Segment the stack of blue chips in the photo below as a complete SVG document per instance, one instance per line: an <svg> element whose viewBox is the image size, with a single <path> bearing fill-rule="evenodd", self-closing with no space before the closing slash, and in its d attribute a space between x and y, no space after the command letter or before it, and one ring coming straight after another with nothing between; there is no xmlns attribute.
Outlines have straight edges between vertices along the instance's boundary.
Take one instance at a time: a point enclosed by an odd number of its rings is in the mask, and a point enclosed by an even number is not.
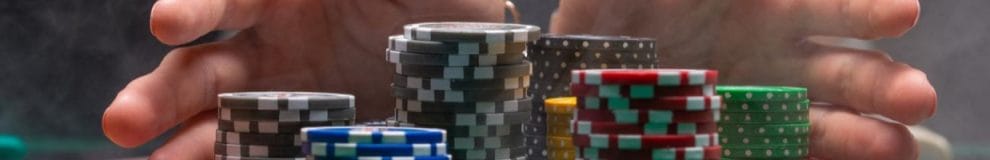
<svg viewBox="0 0 990 160"><path fill-rule="evenodd" d="M438 129L403 127L383 127L357 126L355 127L307 127L302 129L301 138L303 145L303 151L307 159L314 160L350 160L365 159L388 160L396 159L411 160L450 160L452 156L447 153L446 138L446 131Z"/></svg>

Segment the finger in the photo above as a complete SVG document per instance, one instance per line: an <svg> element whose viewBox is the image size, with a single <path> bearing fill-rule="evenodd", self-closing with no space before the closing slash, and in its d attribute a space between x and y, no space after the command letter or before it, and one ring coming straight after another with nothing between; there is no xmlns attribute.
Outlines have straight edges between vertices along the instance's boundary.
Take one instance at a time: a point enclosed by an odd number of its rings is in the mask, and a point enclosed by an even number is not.
<svg viewBox="0 0 990 160"><path fill-rule="evenodd" d="M794 7L796 13L794 17L794 22L807 22L809 35L815 35L838 36L872 39L887 37L893 37L902 35L915 25L918 19L920 8L919 0L809 0L805 1L793 1L800 7Z"/></svg>
<svg viewBox="0 0 990 160"><path fill-rule="evenodd" d="M814 105L811 109L810 149L809 153L811 157L819 159L917 159L918 153L917 145L909 131L903 125L861 116L846 110L842 110L835 106L818 106Z"/></svg>
<svg viewBox="0 0 990 160"><path fill-rule="evenodd" d="M113 142L124 147L134 147L144 143L179 123L205 110L216 109L216 94L221 91L230 90L240 85L244 72L242 61L231 52L238 52L245 55L248 51L234 50L232 46L216 43L197 47L177 49L167 55L156 70L133 81L119 93L116 98L105 111L103 119L103 127L105 135Z"/></svg>
<svg viewBox="0 0 990 160"><path fill-rule="evenodd" d="M199 114L184 123L180 129L162 146L157 149L149 158L151 160L161 160L184 159L192 160L193 159L212 159L214 154L215 133L217 128L216 111L207 111Z"/></svg>
<svg viewBox="0 0 990 160"><path fill-rule="evenodd" d="M935 91L924 73L905 64L894 62L885 54L877 52L826 47L813 45L807 49L816 50L807 58L806 82L810 92L809 96L817 101L822 101L847 106L860 112L881 114L894 120L907 124L916 124L932 116L935 112L937 99Z"/></svg>
<svg viewBox="0 0 990 160"><path fill-rule="evenodd" d="M235 30L242 29L252 26L257 20L265 5L263 0L159 0L154 5L151 12L151 16L150 25L152 34L164 43L172 45L177 45L191 41L213 30L222 30L231 29Z"/></svg>

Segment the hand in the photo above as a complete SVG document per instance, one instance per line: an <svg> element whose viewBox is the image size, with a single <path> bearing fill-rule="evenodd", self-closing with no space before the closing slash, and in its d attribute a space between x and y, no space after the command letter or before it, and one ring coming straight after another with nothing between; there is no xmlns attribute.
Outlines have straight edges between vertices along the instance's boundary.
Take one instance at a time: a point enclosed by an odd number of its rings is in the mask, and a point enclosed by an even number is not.
<svg viewBox="0 0 990 160"><path fill-rule="evenodd" d="M178 124L182 124L174 135L152 155L150 159L212 159L216 116L216 95L222 92L260 90L323 91L356 94L359 120L384 118L391 115L393 106L389 86L393 69L384 59L387 36L400 33L404 24L425 21L503 21L503 3L498 1L454 1L432 0L400 1L370 0L177 0L158 0L152 9L151 31L161 42L174 45L188 42L213 30L240 30L236 36L219 42L175 49L168 54L154 71L133 81L121 91L103 115L103 125L106 136L120 146L133 147L143 144Z"/></svg>
<svg viewBox="0 0 990 160"><path fill-rule="evenodd" d="M550 32L569 34L594 34L656 37L663 67L713 68L721 71L720 80L726 84L763 84L808 86L811 100L831 103L833 105L815 105L811 111L812 129L810 155L818 159L916 159L918 151L910 133L903 125L860 116L860 113L879 114L905 124L916 124L932 116L936 107L936 94L924 73L905 64L892 61L887 53L830 46L807 40L813 36L846 37L866 39L873 39L899 36L912 28L918 17L919 5L917 0L815 0L793 1L691 1L666 0L593 1L570 0L562 2L552 21Z"/></svg>

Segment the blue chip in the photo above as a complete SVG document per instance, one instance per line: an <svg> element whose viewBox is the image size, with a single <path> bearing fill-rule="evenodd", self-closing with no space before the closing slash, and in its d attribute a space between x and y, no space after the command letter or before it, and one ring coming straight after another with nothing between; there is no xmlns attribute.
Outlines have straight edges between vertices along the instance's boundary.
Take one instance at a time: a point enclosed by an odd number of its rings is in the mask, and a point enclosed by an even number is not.
<svg viewBox="0 0 990 160"><path fill-rule="evenodd" d="M306 160L451 160L452 158L448 155L446 156L411 156L413 157L405 156L395 156L391 157L387 156L371 156L349 157L334 157L312 156L307 156Z"/></svg>
<svg viewBox="0 0 990 160"><path fill-rule="evenodd" d="M332 143L315 142L307 144L307 149L305 152L307 155L333 157L348 157L371 156L442 156L447 155L447 149L446 144L442 143L403 144L374 144L352 143Z"/></svg>
<svg viewBox="0 0 990 160"><path fill-rule="evenodd" d="M307 127L302 129L302 141L311 142L340 143L359 143L382 144L404 144L427 143L445 143L446 131L439 129L404 127L375 127L363 126L361 127Z"/></svg>

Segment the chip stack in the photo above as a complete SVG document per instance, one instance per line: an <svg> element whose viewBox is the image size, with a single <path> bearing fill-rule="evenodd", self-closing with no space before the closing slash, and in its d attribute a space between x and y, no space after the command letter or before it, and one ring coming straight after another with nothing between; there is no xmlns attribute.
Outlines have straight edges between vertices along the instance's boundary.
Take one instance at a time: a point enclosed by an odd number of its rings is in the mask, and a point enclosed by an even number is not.
<svg viewBox="0 0 990 160"><path fill-rule="evenodd" d="M704 160L721 158L717 129L721 104L721 97L715 94L715 85L717 81L717 72L709 70L675 69L595 69L571 71L571 93L578 98L572 126L572 142L578 149L578 157L585 159L642 159L665 160Z"/></svg>
<svg viewBox="0 0 990 160"><path fill-rule="evenodd" d="M727 159L805 159L808 154L809 136L809 102L806 88L781 86L718 86L716 90L718 94L723 96L725 100L725 106L722 110L722 119L719 123L719 132L721 136L719 142L722 146L722 156Z"/></svg>
<svg viewBox="0 0 990 160"><path fill-rule="evenodd" d="M446 134L445 130L435 129L404 127L378 127L361 126L357 127L306 127L300 131L307 160L426 160L450 160L453 158L447 153Z"/></svg>
<svg viewBox="0 0 990 160"><path fill-rule="evenodd" d="M559 97L555 98L548 98L545 102L545 108L547 112L547 125L548 130L546 146L547 146L547 157L551 160L574 160L576 155L576 151L572 141L570 126L570 122L572 121L573 111L577 105L577 101L576 97Z"/></svg>
<svg viewBox="0 0 990 160"><path fill-rule="evenodd" d="M569 76L571 70L581 69L632 68L658 68L658 55L655 48L655 40L650 38L642 38L619 36L569 35L543 34L540 40L530 42L527 49L528 58L534 65L533 81L529 91L533 100L534 110L531 115L532 119L525 124L526 144L530 153L529 159L536 160L548 159L548 155L546 142L551 140L546 137L548 130L557 130L552 128L548 128L547 119L550 116L544 106L544 98L570 96Z"/></svg>
<svg viewBox="0 0 990 160"><path fill-rule="evenodd" d="M539 37L539 27L517 24L458 22L430 22L405 25L403 36L390 36L386 59L396 65L393 86L396 99L396 118L399 122L410 123L418 127L446 129L448 141L447 149L454 159L515 159L524 158L526 154L523 144L522 123L529 119L532 101L527 94L532 67L531 63L527 62L523 53L527 43Z"/></svg>
<svg viewBox="0 0 990 160"><path fill-rule="evenodd" d="M216 133L215 154L215 160L240 160L263 159L280 160L299 159L303 158L301 142L299 133L301 128L311 126L345 126L353 124L355 115L354 96L346 94L310 92L235 92L218 94L219 103L218 114L218 129Z"/></svg>

